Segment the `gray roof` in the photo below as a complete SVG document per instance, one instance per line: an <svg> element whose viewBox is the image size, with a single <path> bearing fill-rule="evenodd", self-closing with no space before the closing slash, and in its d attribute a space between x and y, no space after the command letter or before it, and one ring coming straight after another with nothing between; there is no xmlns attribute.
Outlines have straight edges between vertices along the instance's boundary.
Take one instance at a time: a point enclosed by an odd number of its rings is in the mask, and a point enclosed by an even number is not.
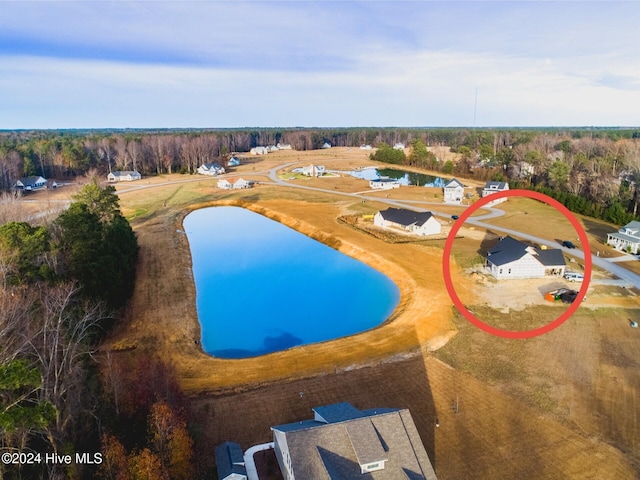
<svg viewBox="0 0 640 480"><path fill-rule="evenodd" d="M496 246L489 250L488 261L497 266L504 265L520 259L528 254L527 250L530 246L509 236L501 239ZM548 249L544 250L534 247L534 258L540 262L543 266L561 266L566 265L561 249Z"/></svg>
<svg viewBox="0 0 640 480"><path fill-rule="evenodd" d="M454 178L447 182L444 188L454 188L459 186L464 188L464 187L459 181Z"/></svg>
<svg viewBox="0 0 640 480"><path fill-rule="evenodd" d="M632 236L627 234L621 233L612 233L608 234L608 236L613 238L617 238L624 241L631 243L636 243L640 242L640 237L638 236Z"/></svg>
<svg viewBox="0 0 640 480"><path fill-rule="evenodd" d="M135 175L140 175L140 173L136 171L115 171L111 172L114 176L118 176Z"/></svg>
<svg viewBox="0 0 640 480"><path fill-rule="evenodd" d="M407 226L414 224L418 226L422 226L433 216L431 212L417 212L410 210L391 207L385 210L379 212L385 220L402 225Z"/></svg>
<svg viewBox="0 0 640 480"><path fill-rule="evenodd" d="M39 180L41 181L45 181L47 180L43 178L45 177L37 176L32 176L28 177L23 177L18 181L24 186L34 186Z"/></svg>
<svg viewBox="0 0 640 480"><path fill-rule="evenodd" d="M298 478L320 480L349 479L388 480L436 480L435 474L414 423L408 410L384 409L360 411L348 403L342 403L313 409L324 420L333 419L328 423L317 421L307 421L272 427L276 431L284 432L294 474ZM384 461L384 469L361 474L361 465L371 464Z"/></svg>
<svg viewBox="0 0 640 480"><path fill-rule="evenodd" d="M508 187L508 183L504 182L488 181L485 185L484 189L501 190L503 190Z"/></svg>
<svg viewBox="0 0 640 480"><path fill-rule="evenodd" d="M243 452L239 444L232 442L226 442L216 447L215 452L216 465L219 479L224 479L232 474L246 475L247 473L244 464L244 459Z"/></svg>

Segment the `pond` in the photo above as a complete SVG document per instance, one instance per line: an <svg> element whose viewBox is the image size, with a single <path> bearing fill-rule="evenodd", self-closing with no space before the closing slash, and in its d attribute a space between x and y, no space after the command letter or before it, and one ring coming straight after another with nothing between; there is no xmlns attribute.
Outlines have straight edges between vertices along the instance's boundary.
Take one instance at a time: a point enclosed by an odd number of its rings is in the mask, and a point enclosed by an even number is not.
<svg viewBox="0 0 640 480"><path fill-rule="evenodd" d="M361 178L367 180L375 180L381 178L389 178L397 180L402 185L415 185L427 187L433 187L442 188L450 180L445 178L424 174L412 172L391 168L384 168L368 167L360 170L344 171L338 173L347 174L357 178Z"/></svg>
<svg viewBox="0 0 640 480"><path fill-rule="evenodd" d="M397 286L387 277L378 271L296 231L256 213L239 207L211 207L190 212L182 222L190 244L196 290L197 311L202 333L201 342L205 352L220 358L245 358L283 350L296 346L325 341L358 333L378 326L389 317L399 302L400 295Z"/></svg>

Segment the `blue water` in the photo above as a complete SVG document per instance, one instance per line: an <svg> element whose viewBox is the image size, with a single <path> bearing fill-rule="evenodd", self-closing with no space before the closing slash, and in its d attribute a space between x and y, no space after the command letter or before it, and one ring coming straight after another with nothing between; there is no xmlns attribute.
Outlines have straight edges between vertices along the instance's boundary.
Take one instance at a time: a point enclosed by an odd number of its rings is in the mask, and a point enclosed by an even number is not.
<svg viewBox="0 0 640 480"><path fill-rule="evenodd" d="M202 345L205 352L221 358L245 358L351 335L370 329L384 322L391 314L399 302L399 289L388 277L368 266L273 220L239 207L212 207L194 211L186 216L183 223L190 245L196 289L197 310L202 332Z"/></svg>
<svg viewBox="0 0 640 480"><path fill-rule="evenodd" d="M372 168L358 170L341 172L359 178L367 180L375 180L381 178L389 178L397 180L402 185L415 185L427 187L433 187L442 188L448 181L448 179L425 174L417 173L391 168Z"/></svg>

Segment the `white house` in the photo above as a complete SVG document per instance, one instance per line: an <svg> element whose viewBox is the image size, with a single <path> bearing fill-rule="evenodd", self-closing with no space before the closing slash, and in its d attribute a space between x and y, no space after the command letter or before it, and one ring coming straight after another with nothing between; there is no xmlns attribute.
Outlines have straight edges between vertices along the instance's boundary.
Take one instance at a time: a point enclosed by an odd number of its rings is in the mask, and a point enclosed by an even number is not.
<svg viewBox="0 0 640 480"><path fill-rule="evenodd" d="M274 437L274 449L284 480L388 479L438 480L409 410L384 408L361 411L347 402L313 408L314 418L293 423L271 427Z"/></svg>
<svg viewBox="0 0 640 480"><path fill-rule="evenodd" d="M369 183L370 188L375 189L380 189L384 190L396 188L400 188L400 184L397 180L386 178L381 178L379 179L370 180L370 185Z"/></svg>
<svg viewBox="0 0 640 480"><path fill-rule="evenodd" d="M207 163L209 164L204 164L197 169L197 173L199 174L213 176L225 173L225 169L220 164L214 163Z"/></svg>
<svg viewBox="0 0 640 480"><path fill-rule="evenodd" d="M509 183L505 182L488 181L483 189L482 194L483 198L495 193L509 190ZM503 202L508 199L505 197L489 202L489 206L495 205Z"/></svg>
<svg viewBox="0 0 640 480"><path fill-rule="evenodd" d="M278 143L277 145L278 149L283 150L291 150L292 148L293 147L289 144Z"/></svg>
<svg viewBox="0 0 640 480"><path fill-rule="evenodd" d="M217 187L221 189L243 189L251 187L252 183L240 178L236 179L220 179L217 183Z"/></svg>
<svg viewBox="0 0 640 480"><path fill-rule="evenodd" d="M399 229L421 236L433 235L441 233L441 225L439 221L435 219L431 212L416 212L411 210L396 208L390 208L377 212L374 217L374 225L384 228Z"/></svg>
<svg viewBox="0 0 640 480"><path fill-rule="evenodd" d="M396 143L395 145L394 143L393 149L400 150L404 150L405 148L405 144L403 143Z"/></svg>
<svg viewBox="0 0 640 480"><path fill-rule="evenodd" d="M567 265L560 249L541 249L526 244L509 236L501 239L496 246L489 250L486 260L487 269L496 279L511 279L540 278L548 276L563 276Z"/></svg>
<svg viewBox="0 0 640 480"><path fill-rule="evenodd" d="M460 204L464 196L464 186L454 178L447 182L443 188L444 194L444 203L455 203Z"/></svg>
<svg viewBox="0 0 640 480"><path fill-rule="evenodd" d="M360 146L360 149L363 150L372 150L372 146L368 144L364 144Z"/></svg>
<svg viewBox="0 0 640 480"><path fill-rule="evenodd" d="M279 149L280 148L274 145L268 145L266 148L266 149L268 153L278 151Z"/></svg>
<svg viewBox="0 0 640 480"><path fill-rule="evenodd" d="M322 176L325 172L325 167L321 165L317 165L311 164L308 166L306 166L302 168L301 173L304 175L314 177L318 177Z"/></svg>
<svg viewBox="0 0 640 480"><path fill-rule="evenodd" d="M240 161L237 157L233 156L227 161L228 166L238 166L240 165Z"/></svg>
<svg viewBox="0 0 640 480"><path fill-rule="evenodd" d="M640 221L632 221L620 229L615 233L611 233L607 235L607 244L621 251L629 251L633 253L637 253L640 252Z"/></svg>
<svg viewBox="0 0 640 480"><path fill-rule="evenodd" d="M326 142L322 145L321 149L322 148L323 149L327 149L332 147L330 143Z"/></svg>
<svg viewBox="0 0 640 480"><path fill-rule="evenodd" d="M108 174L107 178L109 182L133 181L140 180L142 178L140 173L136 171L115 171Z"/></svg>
<svg viewBox="0 0 640 480"><path fill-rule="evenodd" d="M247 480L248 477L243 453L240 445L233 442L226 442L216 447L215 451L216 467L219 480Z"/></svg>
<svg viewBox="0 0 640 480"><path fill-rule="evenodd" d="M14 188L16 189L28 191L40 189L46 187L47 181L44 177L40 176L31 176L29 177L23 177L15 182Z"/></svg>
<svg viewBox="0 0 640 480"><path fill-rule="evenodd" d="M251 155L266 155L268 152L267 147L262 146L258 146L251 149L250 152Z"/></svg>

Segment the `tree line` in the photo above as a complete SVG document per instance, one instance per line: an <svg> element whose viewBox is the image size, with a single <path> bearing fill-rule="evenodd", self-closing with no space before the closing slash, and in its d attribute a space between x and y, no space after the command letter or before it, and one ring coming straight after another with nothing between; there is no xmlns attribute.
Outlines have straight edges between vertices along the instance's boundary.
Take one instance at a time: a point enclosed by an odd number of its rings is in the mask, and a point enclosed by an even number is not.
<svg viewBox="0 0 640 480"><path fill-rule="evenodd" d="M95 180L86 186L75 196L70 208L48 225L34 225L24 222L7 222L0 227L0 454L62 454L73 452L100 451L99 429L111 423L105 413L105 390L93 355L98 344L113 323L116 313L127 301L132 294L138 250L137 237L120 211L113 187L101 188ZM0 464L0 479L33 478L82 478L82 466L54 465L43 461L29 465Z"/></svg>

